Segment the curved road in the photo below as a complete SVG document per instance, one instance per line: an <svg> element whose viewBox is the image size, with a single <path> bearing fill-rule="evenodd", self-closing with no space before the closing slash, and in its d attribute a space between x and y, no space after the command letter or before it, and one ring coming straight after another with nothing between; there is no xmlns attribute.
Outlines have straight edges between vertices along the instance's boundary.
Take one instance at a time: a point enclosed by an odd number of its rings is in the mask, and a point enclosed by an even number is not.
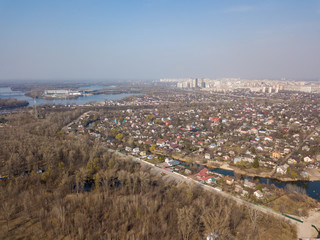
<svg viewBox="0 0 320 240"><path fill-rule="evenodd" d="M309 224L304 223L300 223L284 216L277 212L271 209L251 203L233 196L232 195L222 191L221 190L205 184L199 182L180 174L169 170L164 168L161 168L157 166L132 155L127 155L111 149L105 148L110 152L118 155L126 159L131 160L140 164L149 166L153 174L163 176L165 173L166 178L173 180L178 183L184 182L190 184L194 184L206 190L232 200L239 204L241 204L253 210L274 216L282 220L288 221L292 224L296 224L298 232L299 239L310 239L305 237L305 236L302 232L306 233L307 232L315 232ZM71 122L77 122L80 118L86 114L91 112L91 111L83 113L77 120ZM64 131L71 123L63 128Z"/></svg>
<svg viewBox="0 0 320 240"><path fill-rule="evenodd" d="M238 198L232 195L222 191L221 190L205 184L199 182L193 179L187 177L176 172L173 172L167 169L158 167L157 166L132 155L127 155L111 149L107 149L109 151L122 157L122 158L126 158L144 165L147 165L153 170L155 175L163 175L163 173L171 179L178 183L182 183L183 182L190 184L191 183L196 185L204 189L213 193L218 194L222 196L232 200L238 203L259 211L264 213L272 215L295 224L297 222L295 221L290 219L276 212L271 209L262 207L246 201Z"/></svg>
<svg viewBox="0 0 320 240"><path fill-rule="evenodd" d="M269 208L251 203L244 200L238 198L211 186L204 184L180 174L169 170L164 168L161 168L155 165L134 156L121 153L112 149L108 149L109 152L116 154L126 159L131 160L140 164L149 166L152 173L155 175L165 176L169 181L169 179L175 181L176 183L180 183L184 182L190 184L194 184L206 190L232 200L239 204L241 204L247 207L258 212L262 212L262 213L271 215L280 219L288 222L297 226L297 231L298 239L315 239L316 235L317 235L316 231L312 228L309 220L313 220L314 216L313 214L306 218L303 223L298 222L283 215ZM320 214L319 212L317 216Z"/></svg>

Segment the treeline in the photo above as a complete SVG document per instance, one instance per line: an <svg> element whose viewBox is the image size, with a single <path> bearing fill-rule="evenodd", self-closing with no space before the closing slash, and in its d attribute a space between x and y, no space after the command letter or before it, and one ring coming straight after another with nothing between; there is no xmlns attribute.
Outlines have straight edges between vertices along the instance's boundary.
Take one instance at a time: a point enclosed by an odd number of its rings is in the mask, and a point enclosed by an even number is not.
<svg viewBox="0 0 320 240"><path fill-rule="evenodd" d="M296 239L296 231L294 227L283 221L246 208L222 197L204 191L199 187L173 183L151 174L149 168L117 157L103 148L103 143L92 141L88 138L72 138L59 131L63 125L82 114L81 110L70 112L46 112L46 119L34 120L30 112L7 116L8 123L11 127L1 129L0 138L1 171L6 172L10 178L0 181L0 239L36 239L60 239L64 238L75 239L203 239L212 232L219 234L221 239Z"/></svg>
<svg viewBox="0 0 320 240"><path fill-rule="evenodd" d="M18 100L14 98L10 98L6 99L0 98L0 109L2 109L15 108L28 106L28 101L22 100Z"/></svg>

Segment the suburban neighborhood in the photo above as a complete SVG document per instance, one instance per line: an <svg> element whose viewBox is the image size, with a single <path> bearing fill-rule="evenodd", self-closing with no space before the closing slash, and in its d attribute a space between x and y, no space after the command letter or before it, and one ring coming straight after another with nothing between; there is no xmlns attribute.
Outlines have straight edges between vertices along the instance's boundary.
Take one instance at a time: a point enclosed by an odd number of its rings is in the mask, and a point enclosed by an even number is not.
<svg viewBox="0 0 320 240"><path fill-rule="evenodd" d="M182 174L187 177L206 184L211 185L220 190L229 192L241 198L261 202L270 202L281 194L281 190L271 186L264 185L254 180L254 177L268 177L287 181L319 179L320 167L320 151L319 147L320 139L319 115L320 105L318 101L312 100L312 96L298 93L291 100L283 101L280 94L270 100L257 98L248 100L232 95L210 95L200 92L178 92L174 94L159 94L150 96L146 94L133 96L117 101L110 101L105 103L107 109L85 114L77 120L68 125L66 134L77 136L88 135L101 142L107 147L129 155L135 156L163 168ZM123 106L119 109L107 108L113 105ZM216 169L224 171L222 175Z"/></svg>

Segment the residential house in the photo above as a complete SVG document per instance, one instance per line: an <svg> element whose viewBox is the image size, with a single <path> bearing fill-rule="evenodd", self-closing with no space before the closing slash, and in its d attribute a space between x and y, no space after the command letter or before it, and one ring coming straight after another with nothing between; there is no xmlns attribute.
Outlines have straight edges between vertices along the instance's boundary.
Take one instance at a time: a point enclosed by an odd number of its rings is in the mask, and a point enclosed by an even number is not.
<svg viewBox="0 0 320 240"><path fill-rule="evenodd" d="M248 197L249 193L247 192L249 191L243 190L241 196L244 197Z"/></svg>
<svg viewBox="0 0 320 240"><path fill-rule="evenodd" d="M166 158L165 161L169 166L175 166L180 164L180 161L171 159L170 158Z"/></svg>
<svg viewBox="0 0 320 240"><path fill-rule="evenodd" d="M138 154L140 151L139 147L134 148L133 151L132 149L133 153Z"/></svg>
<svg viewBox="0 0 320 240"><path fill-rule="evenodd" d="M240 194L241 192L242 194L243 189L240 185L235 185L235 192Z"/></svg>
<svg viewBox="0 0 320 240"><path fill-rule="evenodd" d="M146 156L146 151L141 151L140 154L140 156Z"/></svg>
<svg viewBox="0 0 320 240"><path fill-rule="evenodd" d="M225 181L228 185L232 185L233 184L235 179L233 177L227 176L225 177Z"/></svg>
<svg viewBox="0 0 320 240"><path fill-rule="evenodd" d="M305 162L309 163L313 161L314 160L309 157L310 156L305 156L307 157L304 157L303 161L304 159L304 163Z"/></svg>
<svg viewBox="0 0 320 240"><path fill-rule="evenodd" d="M253 193L255 197L259 199L263 198L263 193L259 190L258 190Z"/></svg>
<svg viewBox="0 0 320 240"><path fill-rule="evenodd" d="M241 162L241 158L240 157L236 157L235 159L234 157L234 164L240 163Z"/></svg>
<svg viewBox="0 0 320 240"><path fill-rule="evenodd" d="M289 159L288 160L288 164L293 165L291 164L296 164L297 162L295 159L291 158Z"/></svg>
<svg viewBox="0 0 320 240"><path fill-rule="evenodd" d="M288 164L283 164L285 165L279 166L277 167L276 172L277 173L282 174L283 175L287 173L287 170L289 166Z"/></svg>
<svg viewBox="0 0 320 240"><path fill-rule="evenodd" d="M251 189L255 189L255 184L254 183L249 181L250 180L245 179L244 181L244 185L243 183L244 187L246 187Z"/></svg>
<svg viewBox="0 0 320 240"><path fill-rule="evenodd" d="M132 151L132 148L128 146L126 146L125 149L125 151L130 152Z"/></svg>
<svg viewBox="0 0 320 240"><path fill-rule="evenodd" d="M208 153L205 154L205 159L210 160L211 159L211 155Z"/></svg>
<svg viewBox="0 0 320 240"><path fill-rule="evenodd" d="M309 177L309 175L306 171L302 171L301 174L302 177L307 178Z"/></svg>
<svg viewBox="0 0 320 240"><path fill-rule="evenodd" d="M282 155L278 152L273 152L272 155L273 158L275 158L279 159L281 156Z"/></svg>
<svg viewBox="0 0 320 240"><path fill-rule="evenodd" d="M207 179L206 182L206 183L211 184L215 184L216 183L216 179L213 177L211 177Z"/></svg>

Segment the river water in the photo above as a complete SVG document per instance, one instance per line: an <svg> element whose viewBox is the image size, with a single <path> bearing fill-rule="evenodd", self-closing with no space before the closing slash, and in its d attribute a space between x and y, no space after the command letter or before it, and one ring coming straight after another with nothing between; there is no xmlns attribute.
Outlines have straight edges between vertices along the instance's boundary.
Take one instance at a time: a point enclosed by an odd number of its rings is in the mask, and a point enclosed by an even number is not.
<svg viewBox="0 0 320 240"><path fill-rule="evenodd" d="M82 96L76 99L54 99L50 100L46 99L36 99L37 106L38 105L44 104L57 105L80 105L85 104L91 102L99 102L107 100L119 100L125 97L130 96L135 94L128 93L128 94L122 93L124 94L103 94L87 96ZM29 102L29 106L33 106L34 104L34 99L30 97L24 95L24 93L20 91L12 91L10 87L0 87L0 98L15 98L19 100L25 100ZM83 87L83 89L98 90L98 89L107 88L112 88L112 86L111 86L92 85L87 87Z"/></svg>
<svg viewBox="0 0 320 240"><path fill-rule="evenodd" d="M272 185L272 184L279 188L285 188L288 184L292 185L297 186L306 190L306 194L310 197L320 201L320 181L282 181L270 178L260 177L255 177L243 176L244 179L247 179L256 181L262 184ZM210 171L218 173L224 175L235 176L234 172L232 170L228 170L216 168L212 169L208 168ZM198 167L202 167L199 164Z"/></svg>
<svg viewBox="0 0 320 240"><path fill-rule="evenodd" d="M285 188L289 184L297 186L302 188L306 190L306 194L310 197L320 201L320 181L299 181L285 182L274 179L261 177L253 177L245 176L243 178L258 181L258 183L274 185L279 188ZM119 100L125 97L130 96L135 94L101 94L99 95L83 96L76 99L46 100L48 99L37 99L37 105L45 104L56 105L60 104L65 105L81 105L90 102L98 102L106 100ZM24 93L20 91L12 91L10 87L0 87L0 98L15 98L19 100L25 100L29 102L29 106L33 106L34 102L33 98L24 95ZM234 171L215 168L209 170L224 175L234 176ZM92 86L84 87L82 88L84 89L96 90L104 88L112 88L112 86L91 85ZM200 169L203 166L197 165Z"/></svg>

